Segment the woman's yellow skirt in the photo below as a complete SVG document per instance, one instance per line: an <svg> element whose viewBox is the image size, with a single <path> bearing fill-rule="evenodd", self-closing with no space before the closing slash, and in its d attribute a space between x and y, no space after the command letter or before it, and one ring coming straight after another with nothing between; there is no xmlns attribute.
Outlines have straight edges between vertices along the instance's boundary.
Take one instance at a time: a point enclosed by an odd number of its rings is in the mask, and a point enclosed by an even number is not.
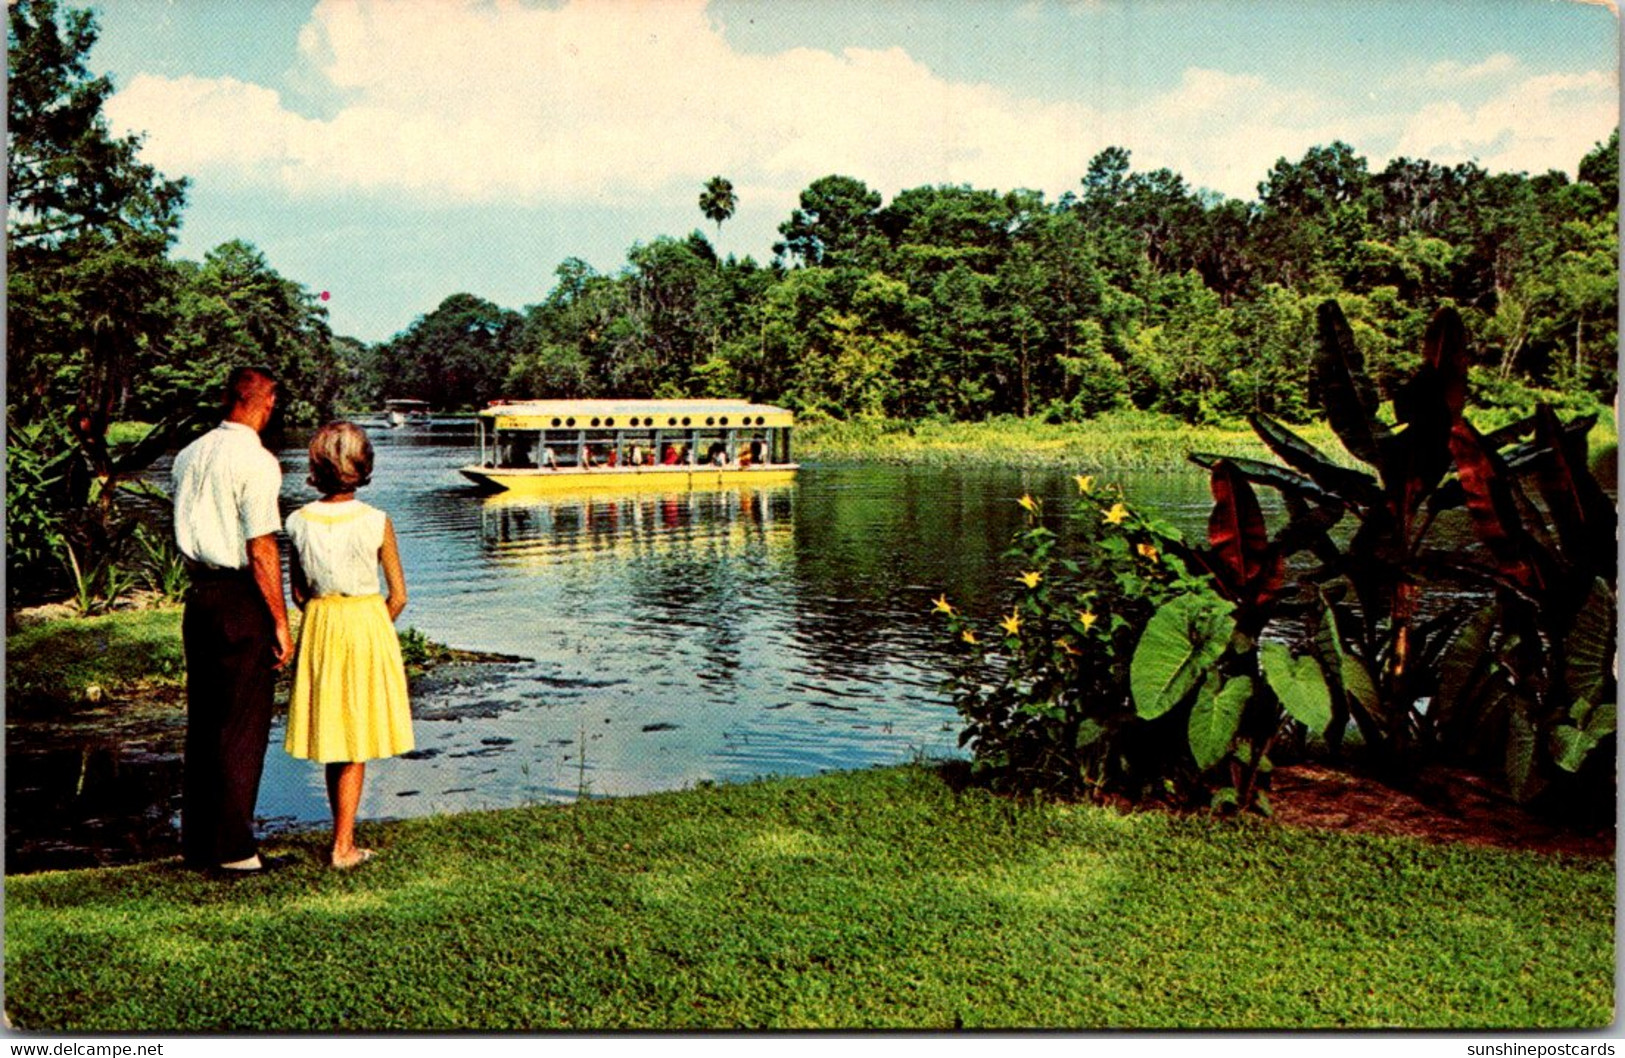
<svg viewBox="0 0 1625 1058"><path fill-rule="evenodd" d="M405 674L398 637L381 595L317 597L306 605L290 702L285 747L291 756L323 762L355 762L398 755L414 748Z"/></svg>

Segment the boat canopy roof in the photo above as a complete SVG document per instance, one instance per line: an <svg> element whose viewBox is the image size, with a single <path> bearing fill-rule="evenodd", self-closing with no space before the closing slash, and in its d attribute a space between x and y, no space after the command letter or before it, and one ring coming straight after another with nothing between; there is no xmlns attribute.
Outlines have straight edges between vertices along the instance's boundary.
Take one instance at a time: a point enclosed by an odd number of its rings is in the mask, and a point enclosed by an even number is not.
<svg viewBox="0 0 1625 1058"><path fill-rule="evenodd" d="M420 408L426 409L430 407L429 402L415 399L404 399L393 398L384 400L386 408L398 408L404 410Z"/></svg>
<svg viewBox="0 0 1625 1058"><path fill-rule="evenodd" d="M594 399L509 402L495 403L480 412L480 416L492 420L496 429L686 429L768 427L787 427L793 425L793 414L784 408L735 400L632 400Z"/></svg>

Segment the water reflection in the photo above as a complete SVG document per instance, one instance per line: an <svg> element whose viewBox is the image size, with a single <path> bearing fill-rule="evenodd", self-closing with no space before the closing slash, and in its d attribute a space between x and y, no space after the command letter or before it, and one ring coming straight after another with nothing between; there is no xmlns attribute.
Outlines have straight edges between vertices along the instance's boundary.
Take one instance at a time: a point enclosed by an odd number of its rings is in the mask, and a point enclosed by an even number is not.
<svg viewBox="0 0 1625 1058"><path fill-rule="evenodd" d="M487 552L500 561L528 563L541 568L578 558L645 556L659 552L714 557L720 553L736 554L752 546L786 549L791 544L794 485L619 496L533 497L503 494L483 499L479 531Z"/></svg>
<svg viewBox="0 0 1625 1058"><path fill-rule="evenodd" d="M940 688L948 648L929 603L939 592L994 613L1015 591L1001 556L1023 515L1014 500L1030 492L1058 515L1075 492L1069 473L920 467L806 467L794 485L661 493L485 498L469 488L454 468L474 457L471 430L370 430L378 453L373 482L361 498L389 512L396 526L412 600L400 623L443 643L521 657L520 662L443 670L413 689L416 753L370 765L361 816L377 819L676 789L699 783L860 767L956 753L958 720ZM176 758L108 749L78 788L78 757L29 764L8 757L8 870L32 869L20 849L55 850L31 866L131 859L172 848ZM273 734L258 811L268 828L327 824L321 769L284 754L280 724ZM1126 479L1129 495L1197 534L1206 518L1207 491L1200 475L1177 474ZM283 451L285 512L310 500L302 449Z"/></svg>

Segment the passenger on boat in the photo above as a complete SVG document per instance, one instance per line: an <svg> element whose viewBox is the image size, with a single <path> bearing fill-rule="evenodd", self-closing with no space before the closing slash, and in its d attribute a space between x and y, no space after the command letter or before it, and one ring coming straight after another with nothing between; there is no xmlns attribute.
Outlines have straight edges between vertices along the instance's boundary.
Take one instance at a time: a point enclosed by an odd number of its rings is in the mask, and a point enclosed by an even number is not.
<svg viewBox="0 0 1625 1058"><path fill-rule="evenodd" d="M539 464L549 469L555 470L559 469L559 463L554 449L550 446L543 446L540 455Z"/></svg>
<svg viewBox="0 0 1625 1058"><path fill-rule="evenodd" d="M749 463L759 465L765 462L765 443L760 439L753 439L750 444L748 450ZM745 464L745 460L741 460L741 465Z"/></svg>
<svg viewBox="0 0 1625 1058"><path fill-rule="evenodd" d="M502 464L504 466L514 468L529 468L535 465L531 458L529 448L521 441L516 440L507 446L507 451Z"/></svg>
<svg viewBox="0 0 1625 1058"><path fill-rule="evenodd" d="M727 466L729 462L725 443L719 441L714 443L707 452L707 463L720 467Z"/></svg>
<svg viewBox="0 0 1625 1058"><path fill-rule="evenodd" d="M677 446L668 444L665 449L661 462L662 465L670 466L679 464L679 452Z"/></svg>

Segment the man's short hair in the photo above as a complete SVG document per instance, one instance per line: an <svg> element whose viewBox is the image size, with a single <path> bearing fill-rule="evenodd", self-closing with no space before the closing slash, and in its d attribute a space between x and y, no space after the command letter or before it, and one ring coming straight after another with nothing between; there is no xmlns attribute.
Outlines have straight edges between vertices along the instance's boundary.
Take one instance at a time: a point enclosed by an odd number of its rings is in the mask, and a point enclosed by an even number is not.
<svg viewBox="0 0 1625 1058"><path fill-rule="evenodd" d="M271 369L263 366L242 365L233 369L226 382L223 395L223 403L227 411L247 403L254 393L267 384L274 387L279 383Z"/></svg>

